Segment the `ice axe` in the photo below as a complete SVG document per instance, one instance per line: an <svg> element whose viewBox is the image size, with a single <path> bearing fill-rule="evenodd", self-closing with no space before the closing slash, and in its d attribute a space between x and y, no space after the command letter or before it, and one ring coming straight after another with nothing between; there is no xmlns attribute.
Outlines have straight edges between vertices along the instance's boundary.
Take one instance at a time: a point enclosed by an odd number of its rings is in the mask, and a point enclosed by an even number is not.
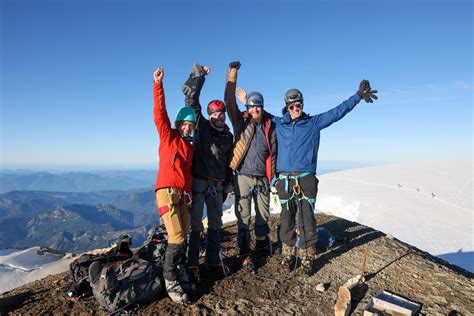
<svg viewBox="0 0 474 316"><path fill-rule="evenodd" d="M362 259L362 264L360 276L361 276L359 280L359 284L363 284L365 283L365 279L364 275L365 275L366 264L368 253L368 245L366 245L364 249L364 253Z"/></svg>

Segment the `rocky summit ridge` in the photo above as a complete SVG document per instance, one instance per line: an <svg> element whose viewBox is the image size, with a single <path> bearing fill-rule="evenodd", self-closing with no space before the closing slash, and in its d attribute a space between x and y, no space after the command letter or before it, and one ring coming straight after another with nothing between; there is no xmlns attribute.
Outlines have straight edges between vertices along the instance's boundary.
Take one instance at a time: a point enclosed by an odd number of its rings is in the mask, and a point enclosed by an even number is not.
<svg viewBox="0 0 474 316"><path fill-rule="evenodd" d="M224 239L224 262L230 267L231 273L226 277L211 275L204 271L199 294L191 305L179 305L174 303L164 294L162 298L148 305L139 307L136 312L140 314L175 314L180 313L219 314L223 313L262 314L309 314L334 315L334 307L337 297L338 289L349 279L361 273L361 263L366 247L368 251L365 273L365 283L356 285L351 291L351 314L360 315L371 297L384 290L400 295L422 305L421 314L428 315L455 314L471 315L474 310L474 287L473 274L372 228L326 214L316 214L318 224L330 230L337 238L335 245L328 250L319 250L317 263L309 277L300 270L289 274L281 265L281 259L277 253L263 260L256 260L256 274L240 270L235 247L236 229L235 223L226 224L223 231ZM68 279L68 272L63 272L25 285L0 295L0 314L43 314L47 313L94 314L107 314L106 310L101 308L92 295L87 295L72 299L62 293ZM278 220L277 216L271 216L272 227L276 227ZM271 239L277 240L275 231Z"/></svg>

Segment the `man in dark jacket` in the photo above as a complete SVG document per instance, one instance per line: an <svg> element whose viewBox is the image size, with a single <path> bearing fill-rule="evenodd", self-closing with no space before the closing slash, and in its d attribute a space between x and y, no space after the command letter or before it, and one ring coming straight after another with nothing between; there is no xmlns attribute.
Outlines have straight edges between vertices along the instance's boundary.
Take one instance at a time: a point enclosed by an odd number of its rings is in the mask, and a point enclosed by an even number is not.
<svg viewBox="0 0 474 316"><path fill-rule="evenodd" d="M358 104L362 98L371 104L376 97L377 90L372 90L368 81L364 80L360 83L359 90L355 94L335 108L326 112L313 116L309 115L303 111L303 95L298 89L291 89L287 91L284 98L286 105L283 109L283 117L273 117L276 127L278 145L277 166L278 181L276 183L276 187L282 208L279 236L283 244L282 251L283 263L291 269L294 265L297 256L301 259L301 263L307 272L311 272L314 259L316 254L315 245L317 241L316 222L314 215L314 209L319 182L316 177L317 161L321 130L340 120ZM238 87L237 94L242 103L247 101L245 90Z"/></svg>
<svg viewBox="0 0 474 316"><path fill-rule="evenodd" d="M221 269L219 252L220 248L220 232L222 225L222 214L225 191L231 191L228 186L232 180L232 170L228 167L233 143L233 136L225 122L225 113L226 109L223 100L212 100L207 107L208 119L204 118L201 112L200 95L206 77L211 71L210 67L195 64L189 77L183 87L186 106L191 107L196 111L197 123L194 139L194 152L192 169L193 181L192 196L193 200L191 216L191 231L190 235L187 266L191 276L197 279L199 271L199 254L200 238L203 227L202 221L204 204L206 204L207 210L208 227L206 239L206 253L205 262L206 266L212 269Z"/></svg>
<svg viewBox="0 0 474 316"><path fill-rule="evenodd" d="M232 123L236 140L234 146L230 166L236 173L234 180L235 192L235 211L238 227L238 244L242 267L246 269L252 269L250 245L251 207L252 199L255 203L255 224L256 250L257 254L267 254L270 245L268 219L270 214L269 209L270 196L269 181L275 176L276 158L276 136L274 126L267 112L263 110L264 103L263 96L257 92L249 93L246 104L247 111L241 112L238 108L236 101L235 94L237 75L237 71L240 66L240 62L234 62L229 65L225 94L225 100L229 117Z"/></svg>

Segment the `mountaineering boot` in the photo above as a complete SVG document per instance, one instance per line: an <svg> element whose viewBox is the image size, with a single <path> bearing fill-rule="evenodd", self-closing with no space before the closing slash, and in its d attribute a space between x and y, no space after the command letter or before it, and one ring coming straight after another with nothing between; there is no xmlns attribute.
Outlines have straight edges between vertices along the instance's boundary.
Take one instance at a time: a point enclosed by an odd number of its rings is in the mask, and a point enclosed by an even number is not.
<svg viewBox="0 0 474 316"><path fill-rule="evenodd" d="M201 239L201 232L199 231L191 231L189 239L189 245L187 263L187 267L192 267L196 266L196 268L199 264L200 249Z"/></svg>
<svg viewBox="0 0 474 316"><path fill-rule="evenodd" d="M252 259L250 255L242 257L241 258L241 262L242 270L244 270L250 272L254 272L255 267L254 266Z"/></svg>
<svg viewBox="0 0 474 316"><path fill-rule="evenodd" d="M306 249L298 249L298 253L299 257L301 260L301 265L303 269L306 274L310 274L312 271L316 258L316 250L315 245L311 245Z"/></svg>
<svg viewBox="0 0 474 316"><path fill-rule="evenodd" d="M190 282L196 284L200 282L200 271L199 266L188 266L186 269Z"/></svg>
<svg viewBox="0 0 474 316"><path fill-rule="evenodd" d="M183 289L188 293L193 294L196 290L196 286L194 282L192 282L188 274L187 269L183 266L179 266L178 273L178 281Z"/></svg>
<svg viewBox="0 0 474 316"><path fill-rule="evenodd" d="M287 267L290 272L294 270L295 269L296 259L296 247L292 247L287 245L283 243L282 246L282 259L281 264L286 267Z"/></svg>
<svg viewBox="0 0 474 316"><path fill-rule="evenodd" d="M212 229L208 229L206 237L206 251L205 260L208 264L213 265L221 264L220 263L220 231L218 230Z"/></svg>
<svg viewBox="0 0 474 316"><path fill-rule="evenodd" d="M205 265L207 269L215 273L222 274L226 276L229 272L229 268L225 265L222 259L220 251L220 230L208 229L206 243L206 252Z"/></svg>
<svg viewBox="0 0 474 316"><path fill-rule="evenodd" d="M168 295L173 302L185 304L189 302L189 297L188 295L183 289L177 280L172 281L170 280L166 280L165 278L165 284Z"/></svg>
<svg viewBox="0 0 474 316"><path fill-rule="evenodd" d="M179 282L182 288L187 292L191 294L196 290L196 288L195 284L191 281L189 277L185 266L186 258L186 244L181 244L180 247L179 251L180 257L178 267L177 275L177 279Z"/></svg>
<svg viewBox="0 0 474 316"><path fill-rule="evenodd" d="M250 231L245 229L240 229L238 232L237 238L239 250L239 256L241 261L242 269L245 270L252 271L254 270L254 266L252 260L250 256L251 255L250 246Z"/></svg>
<svg viewBox="0 0 474 316"><path fill-rule="evenodd" d="M255 253L258 255L263 256L271 256L271 241L269 237L267 236L263 236L261 237L256 237Z"/></svg>
<svg viewBox="0 0 474 316"><path fill-rule="evenodd" d="M241 257L250 256L251 253L250 248L250 231L245 229L241 229L238 231L237 238L238 245L239 251L239 256Z"/></svg>
<svg viewBox="0 0 474 316"><path fill-rule="evenodd" d="M180 251L181 245L179 244L171 244L171 243L167 245L167 246L165 254L165 259L163 267L163 275L165 279L172 281L177 280L177 276L178 266L180 259L181 254Z"/></svg>
<svg viewBox="0 0 474 316"><path fill-rule="evenodd" d="M181 303L185 303L189 302L189 298L184 290L181 285L178 277L179 265L180 261L182 261L182 252L183 244L168 244L165 255L165 260L163 268L163 276L165 280L165 285L169 296L174 302Z"/></svg>

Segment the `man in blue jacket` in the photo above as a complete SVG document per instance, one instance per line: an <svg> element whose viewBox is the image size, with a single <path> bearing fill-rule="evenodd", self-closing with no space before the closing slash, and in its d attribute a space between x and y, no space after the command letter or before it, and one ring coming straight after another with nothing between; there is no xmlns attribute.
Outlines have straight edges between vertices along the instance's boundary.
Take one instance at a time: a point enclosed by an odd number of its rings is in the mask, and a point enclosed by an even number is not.
<svg viewBox="0 0 474 316"><path fill-rule="evenodd" d="M363 99L370 104L376 97L377 91L371 89L369 81L362 79L358 92L336 107L326 112L313 116L309 115L303 111L304 102L302 93L296 89L289 89L284 96L285 104L282 117L273 117L276 127L278 149L277 154L277 177L276 187L282 208L279 236L283 244L282 249L283 263L291 269L295 266L295 261L298 256L301 260L301 264L307 273L311 272L316 253L315 245L317 241L316 222L314 215L314 209L319 182L316 177L317 161L321 130L340 120L349 112ZM245 99L245 90L238 88L237 94L241 100Z"/></svg>

